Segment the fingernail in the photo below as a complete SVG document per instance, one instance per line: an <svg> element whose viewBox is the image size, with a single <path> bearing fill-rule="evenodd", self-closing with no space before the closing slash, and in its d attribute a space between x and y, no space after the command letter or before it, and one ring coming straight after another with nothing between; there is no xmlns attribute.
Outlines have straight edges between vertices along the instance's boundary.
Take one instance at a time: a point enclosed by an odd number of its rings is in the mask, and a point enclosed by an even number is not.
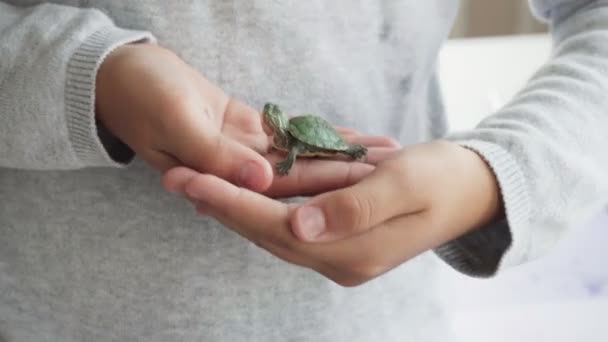
<svg viewBox="0 0 608 342"><path fill-rule="evenodd" d="M321 209L316 207L303 207L300 211L299 215L300 219L300 225L301 229L300 232L306 240L314 240L326 231L326 224L325 217Z"/></svg>
<svg viewBox="0 0 608 342"><path fill-rule="evenodd" d="M239 184L249 189L255 189L257 181L261 176L263 172L261 168L257 163L253 162L247 162L242 168L239 175Z"/></svg>

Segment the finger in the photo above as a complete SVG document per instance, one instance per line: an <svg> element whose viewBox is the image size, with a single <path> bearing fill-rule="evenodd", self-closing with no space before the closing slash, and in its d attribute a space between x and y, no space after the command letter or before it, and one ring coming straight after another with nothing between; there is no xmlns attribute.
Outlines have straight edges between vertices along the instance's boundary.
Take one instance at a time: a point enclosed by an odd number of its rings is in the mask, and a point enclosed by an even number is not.
<svg viewBox="0 0 608 342"><path fill-rule="evenodd" d="M361 284L382 275L398 266L422 253L437 247L450 240L446 227L431 226L425 216L420 214L413 214L396 217L377 226L368 232L350 238L327 244L313 245L311 252L320 259L324 261L322 273L343 286L353 286Z"/></svg>
<svg viewBox="0 0 608 342"><path fill-rule="evenodd" d="M243 112L242 106L235 101L220 102L214 106L201 108L201 112L187 116L187 120L175 120L169 124L171 132L179 132L179 134L171 139L166 149L185 165L203 173L209 173L228 180L233 183L258 191L264 191L271 183L273 175L271 167L262 155L251 148L238 142L222 133L222 129L231 125L236 125L246 134L253 134L257 132L262 138L265 134L261 131L259 112L257 115L254 110L251 117L247 117Z"/></svg>
<svg viewBox="0 0 608 342"><path fill-rule="evenodd" d="M267 152L269 145L268 135L264 132L263 125L262 114L258 111L238 100L231 98L228 102L224 112L222 131L224 135L228 136L260 153Z"/></svg>
<svg viewBox="0 0 608 342"><path fill-rule="evenodd" d="M415 212L422 209L417 207L421 204L410 196L413 190L401 168L393 166L388 167L384 164L374 170L374 172L360 182L352 186L321 195L312 199L307 203L296 210L292 218L292 227L296 236L306 241L333 241L362 233L383 222L399 215Z"/></svg>
<svg viewBox="0 0 608 342"><path fill-rule="evenodd" d="M199 174L189 180L184 187L185 192L199 202L201 208L210 213L227 221L234 225L237 232L246 237L257 240L268 232L270 227L285 227L288 223L288 208L287 204L274 200L252 191L234 185L216 176L205 174ZM290 235L289 230L279 231L284 236Z"/></svg>
<svg viewBox="0 0 608 342"><path fill-rule="evenodd" d="M400 149L396 148L381 147L372 148L368 149L368 152L365 159L365 163L371 164L372 165L376 165L385 160L393 158L399 153Z"/></svg>
<svg viewBox="0 0 608 342"><path fill-rule="evenodd" d="M228 122L232 125L239 128L240 131L250 133L263 133L262 124L263 122L261 113L253 108L234 98L230 98L224 111L224 122Z"/></svg>
<svg viewBox="0 0 608 342"><path fill-rule="evenodd" d="M357 136L362 134L360 132L354 129L345 127L337 126L334 127L339 134L344 136L345 135Z"/></svg>
<svg viewBox="0 0 608 342"><path fill-rule="evenodd" d="M402 148L398 141L389 137L383 136L374 136L358 135L356 136L346 136L345 139L347 143L352 144L358 144L363 145L367 147L375 147L398 148Z"/></svg>
<svg viewBox="0 0 608 342"><path fill-rule="evenodd" d="M271 186L265 193L267 196L276 197L309 196L349 186L358 182L373 171L374 166L363 163L331 160L303 159L299 159L294 165L287 176L275 177ZM272 165L274 165L285 157L274 155L267 156Z"/></svg>
<svg viewBox="0 0 608 342"><path fill-rule="evenodd" d="M255 133L249 133L241 131L239 127L236 127L231 124L226 124L223 129L223 134L228 137L237 142L252 149L258 153L264 154L268 151L270 144L270 140L269 136L265 134Z"/></svg>
<svg viewBox="0 0 608 342"><path fill-rule="evenodd" d="M273 175L272 167L262 155L247 147L223 135L211 130L206 130L191 139L183 139L184 143L180 150L186 152L183 156L187 165L202 173L209 173L225 179L231 182L256 191L264 191L269 187L272 181ZM190 142L187 146L184 144Z"/></svg>
<svg viewBox="0 0 608 342"><path fill-rule="evenodd" d="M197 211L202 212L213 217L240 235L286 261L304 266L310 265L309 261L297 253L297 245L301 243L294 237L289 228L290 207L286 204L272 199L244 188L240 188L213 175L197 175L187 183L185 189L188 194L200 202L197 207Z"/></svg>
<svg viewBox="0 0 608 342"><path fill-rule="evenodd" d="M399 150L391 148L369 148L365 163L348 160L333 160L302 158L298 159L287 176L279 177L275 177L272 184L265 194L272 197L310 196L351 186L370 174L374 169L373 165L392 157ZM285 157L281 156L275 154L271 154L266 157L273 166Z"/></svg>
<svg viewBox="0 0 608 342"><path fill-rule="evenodd" d="M185 194L185 185L195 176L199 174L198 172L189 168L185 167L174 167L165 172L162 178L162 184L166 191L173 193Z"/></svg>
<svg viewBox="0 0 608 342"><path fill-rule="evenodd" d="M158 170L164 172L172 168L182 165L180 161L173 157L165 153L153 150L148 150L140 154L142 158L151 165Z"/></svg>

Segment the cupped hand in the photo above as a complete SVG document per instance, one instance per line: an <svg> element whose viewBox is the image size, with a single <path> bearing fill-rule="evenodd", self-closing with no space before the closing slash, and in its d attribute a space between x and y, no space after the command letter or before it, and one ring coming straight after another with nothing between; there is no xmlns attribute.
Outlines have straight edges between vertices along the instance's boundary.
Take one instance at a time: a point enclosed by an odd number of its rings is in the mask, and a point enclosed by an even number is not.
<svg viewBox="0 0 608 342"><path fill-rule="evenodd" d="M258 191L267 189L272 181L272 167L261 154L268 150L269 140L262 127L260 113L244 104L230 97L172 52L159 46L151 44L134 44L120 47L109 55L102 64L98 73L96 91L96 117L109 131L126 144L145 161L162 172L174 167L183 166L221 177L233 183Z"/></svg>
<svg viewBox="0 0 608 342"><path fill-rule="evenodd" d="M422 222L428 234L453 234L445 238L453 238L470 230L484 225L501 214L501 201L494 174L477 153L453 143L442 141L435 142L408 147L379 164L371 175L351 187L318 196L297 209L292 220L294 233L302 240L319 242L340 240L375 230L378 226L403 227L413 226L417 222Z"/></svg>
<svg viewBox="0 0 608 342"><path fill-rule="evenodd" d="M324 193L301 204L286 204L237 186L211 175L182 171L169 175L177 189L188 194L200 211L215 218L241 235L285 261L312 269L345 286L359 285L383 274L412 258L496 219L502 215L500 196L494 175L482 158L472 151L449 142L436 141L405 148L381 161L370 171L344 188Z"/></svg>

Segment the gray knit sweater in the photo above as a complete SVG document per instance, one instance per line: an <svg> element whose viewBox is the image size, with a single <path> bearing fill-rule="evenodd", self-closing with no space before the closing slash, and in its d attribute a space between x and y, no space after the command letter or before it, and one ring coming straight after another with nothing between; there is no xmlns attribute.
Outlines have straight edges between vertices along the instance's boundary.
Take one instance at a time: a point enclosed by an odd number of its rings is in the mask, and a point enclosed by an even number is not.
<svg viewBox="0 0 608 342"><path fill-rule="evenodd" d="M436 268L451 266L469 275L488 276L546 253L558 238L606 204L608 197L608 155L604 136L608 128L608 1L533 0L533 12L551 23L556 47L552 56L514 100L470 131L448 136L435 75L437 52L448 34L456 12L456 2L443 0L323 1L86 0L28 1L0 1L0 341L384 341L450 341L441 307L430 290ZM507 213L505 221L489 226L412 260L380 278L356 288L344 289L311 271L284 263L208 218L197 218L186 201L163 192L158 174L136 157L124 163L116 157L129 152L119 145L103 144L110 134L97 126L94 117L94 88L96 72L105 55L119 45L143 40L156 41L171 49L230 94L258 108L269 98L292 110L324 113L333 122L372 134L392 135L406 145L444 136L477 151L487 159L498 177Z"/></svg>

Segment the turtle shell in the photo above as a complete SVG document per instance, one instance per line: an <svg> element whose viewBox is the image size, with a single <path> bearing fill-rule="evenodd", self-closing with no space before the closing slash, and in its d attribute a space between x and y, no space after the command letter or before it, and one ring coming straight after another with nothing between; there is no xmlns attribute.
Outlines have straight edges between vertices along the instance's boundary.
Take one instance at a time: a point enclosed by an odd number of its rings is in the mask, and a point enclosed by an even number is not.
<svg viewBox="0 0 608 342"><path fill-rule="evenodd" d="M290 120L289 131L294 138L308 145L314 146L323 149L341 151L349 148L348 144L343 139L330 123L324 119L320 117L312 115L303 115L291 118Z"/></svg>

